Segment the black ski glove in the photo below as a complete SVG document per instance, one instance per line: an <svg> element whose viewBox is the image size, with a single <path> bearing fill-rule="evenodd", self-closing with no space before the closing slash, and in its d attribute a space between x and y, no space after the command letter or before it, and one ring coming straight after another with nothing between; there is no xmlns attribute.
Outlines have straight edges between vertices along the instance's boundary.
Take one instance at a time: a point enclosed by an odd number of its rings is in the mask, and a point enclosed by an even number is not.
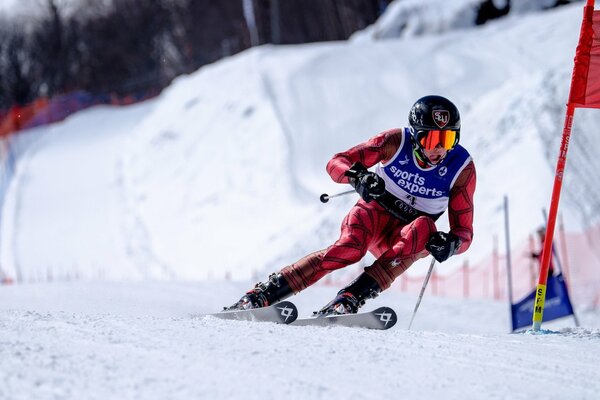
<svg viewBox="0 0 600 400"><path fill-rule="evenodd" d="M357 192L367 203L382 196L385 192L385 183L381 177L374 173L367 170L365 166L360 162L356 162L345 172L345 176L349 177L349 183L354 187Z"/></svg>
<svg viewBox="0 0 600 400"><path fill-rule="evenodd" d="M454 254L459 249L461 242L459 238L455 234L438 231L431 235L425 247L438 262L442 262L445 261Z"/></svg>

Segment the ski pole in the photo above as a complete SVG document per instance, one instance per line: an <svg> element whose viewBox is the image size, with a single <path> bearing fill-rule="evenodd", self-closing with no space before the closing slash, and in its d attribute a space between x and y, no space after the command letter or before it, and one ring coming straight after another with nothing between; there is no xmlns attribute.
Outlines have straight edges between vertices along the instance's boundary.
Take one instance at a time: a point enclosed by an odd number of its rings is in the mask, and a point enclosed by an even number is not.
<svg viewBox="0 0 600 400"><path fill-rule="evenodd" d="M324 193L320 196L320 200L322 203L326 203L330 200L329 199L337 197L346 195L351 193L355 193L355 190L353 189L348 191L347 191L332 195L327 195L329 194Z"/></svg>
<svg viewBox="0 0 600 400"><path fill-rule="evenodd" d="M409 331L411 327L413 322L413 321L418 309L423 296L427 285L429 280L432 273L435 262L435 258L433 258L430 265L429 270L427 274L424 282L419 296L412 315L408 328Z"/></svg>

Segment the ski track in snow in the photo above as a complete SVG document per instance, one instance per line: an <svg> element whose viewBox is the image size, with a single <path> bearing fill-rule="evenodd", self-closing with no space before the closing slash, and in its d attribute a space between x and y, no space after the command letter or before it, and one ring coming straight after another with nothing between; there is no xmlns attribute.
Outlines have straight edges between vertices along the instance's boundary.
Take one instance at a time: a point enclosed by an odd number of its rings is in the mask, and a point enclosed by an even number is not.
<svg viewBox="0 0 600 400"><path fill-rule="evenodd" d="M551 334L505 333L506 304L425 297L411 332L406 328L416 296L389 292L375 300L368 306L391 305L399 312L399 323L388 331L330 327L299 327L253 322L227 321L208 316L191 317L195 312L208 313L233 300L247 287L243 284L222 283L176 284L73 283L49 285L27 285L3 288L0 297L0 399L188 399L193 398L260 399L268 398L319 399L339 398L366 399L400 398L405 399L528 399L535 395L545 399L595 399L600 388L596 367L600 349L600 316L596 314L581 315L586 328L568 328L570 320ZM332 294L333 288L314 287L304 294L292 298L304 317ZM44 304L49 297L57 300Z"/></svg>
<svg viewBox="0 0 600 400"><path fill-rule="evenodd" d="M532 382L543 382L544 398L593 398L600 389L596 369L598 353L591 353L581 347L576 351L571 347L585 340L597 348L600 337L599 330L583 337L508 335L455 335L394 329L384 332L355 329L281 326L268 323L232 322L207 317L194 319L186 318L128 317L60 313L14 312L3 312L1 364L4 377L0 395L8 399L55 398L257 398L439 398L505 398L507 393L515 393L511 398L529 398L537 393ZM469 393L463 393L463 385L469 386ZM577 388L575 397L568 388ZM542 354L537 357L528 356L533 352Z"/></svg>

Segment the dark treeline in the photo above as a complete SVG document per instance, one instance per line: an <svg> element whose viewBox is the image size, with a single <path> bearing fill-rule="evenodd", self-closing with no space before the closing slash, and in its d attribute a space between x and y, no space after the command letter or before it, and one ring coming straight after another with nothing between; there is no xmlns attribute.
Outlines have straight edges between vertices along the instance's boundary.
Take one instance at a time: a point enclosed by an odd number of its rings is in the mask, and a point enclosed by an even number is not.
<svg viewBox="0 0 600 400"><path fill-rule="evenodd" d="M391 0L105 0L79 0L76 4L77 9L63 10L57 0L39 0L40 8L45 10L42 16L20 21L0 15L0 108L6 109L13 104L25 104L40 96L51 96L76 90L83 90L93 93L112 93L127 94L158 91L163 88L176 76L194 71L201 66L255 45L269 43L288 44L347 39L352 33L373 23Z"/></svg>

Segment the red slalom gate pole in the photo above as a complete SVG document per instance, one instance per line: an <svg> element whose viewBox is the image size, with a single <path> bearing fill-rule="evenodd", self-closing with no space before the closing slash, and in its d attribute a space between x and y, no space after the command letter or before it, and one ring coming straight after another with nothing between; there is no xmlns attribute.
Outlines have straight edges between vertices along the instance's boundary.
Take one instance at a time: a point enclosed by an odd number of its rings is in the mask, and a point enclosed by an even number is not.
<svg viewBox="0 0 600 400"><path fill-rule="evenodd" d="M587 0L584 12L576 53L574 66L560 148L556 169L543 249L540 273L536 290L533 314L533 332L540 331L543 315L548 271L551 258L553 254L552 246L562 185L574 115L576 107L600 108L600 99L594 89L588 94L588 85L591 77L593 85L597 84L598 77L590 73L590 67L596 73L595 64L591 63L592 55L597 59L600 54L593 48L594 42L594 0Z"/></svg>
<svg viewBox="0 0 600 400"><path fill-rule="evenodd" d="M561 144L555 175L552 195L543 247L540 273L536 290L533 318L533 331L539 331L542 323L548 271L551 257L552 257L552 245L557 216L559 202L567 156L568 147L571 133L575 107L568 104L566 115Z"/></svg>

